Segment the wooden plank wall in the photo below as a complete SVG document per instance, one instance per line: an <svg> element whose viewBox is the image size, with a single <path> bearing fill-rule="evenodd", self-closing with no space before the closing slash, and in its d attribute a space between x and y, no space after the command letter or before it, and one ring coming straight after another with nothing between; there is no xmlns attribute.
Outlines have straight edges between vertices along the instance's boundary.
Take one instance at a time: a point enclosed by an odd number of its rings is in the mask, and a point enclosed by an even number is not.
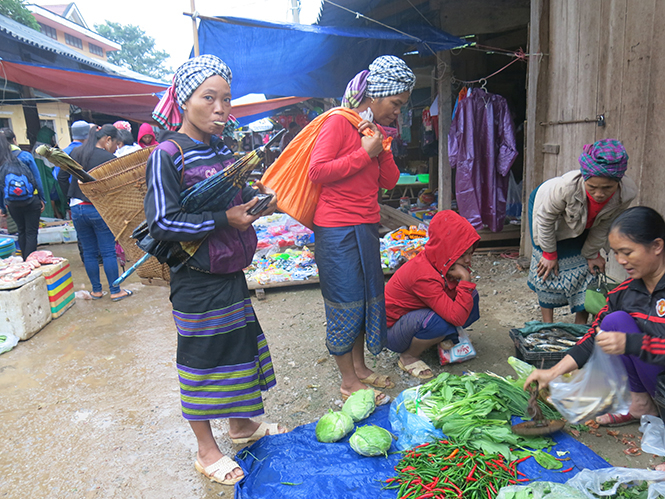
<svg viewBox="0 0 665 499"><path fill-rule="evenodd" d="M579 120L605 114L606 126L601 128L592 123L546 126L535 134L539 139L527 144L527 168L530 172L525 183L525 200L539 182L578 168L578 157L584 145L603 138L616 138L622 141L629 154L628 174L634 179L640 190L636 204L649 205L665 215L665 168L661 162L665 155L665 77L664 37L657 33L665 20L665 1L655 0L532 0L532 7L548 9L550 15L541 17L548 23L549 42L545 41L541 49L547 59L544 72L545 85L540 85L541 92L529 96L528 115L534 122L536 116L544 116L546 121ZM542 143L559 145L559 154L543 153ZM529 85L536 84L537 72L529 73ZM530 244L523 244L524 253L530 256ZM529 236L524 223L523 238ZM535 122L527 126L541 127Z"/></svg>

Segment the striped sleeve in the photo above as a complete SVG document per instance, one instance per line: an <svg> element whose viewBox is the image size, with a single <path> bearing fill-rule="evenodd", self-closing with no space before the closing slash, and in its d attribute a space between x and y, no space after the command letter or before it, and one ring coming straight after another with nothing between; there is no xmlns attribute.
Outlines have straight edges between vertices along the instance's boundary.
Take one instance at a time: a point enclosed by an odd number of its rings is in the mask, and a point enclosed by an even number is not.
<svg viewBox="0 0 665 499"><path fill-rule="evenodd" d="M204 212L199 214L187 213L181 210L179 202L180 190L180 177L172 158L167 152L157 149L150 157L147 163L146 174L147 190L144 202L146 217L150 234L154 239L164 241L192 241L200 239L216 228L216 221L221 224L221 218L226 223L226 217L223 212L214 217L212 212Z"/></svg>

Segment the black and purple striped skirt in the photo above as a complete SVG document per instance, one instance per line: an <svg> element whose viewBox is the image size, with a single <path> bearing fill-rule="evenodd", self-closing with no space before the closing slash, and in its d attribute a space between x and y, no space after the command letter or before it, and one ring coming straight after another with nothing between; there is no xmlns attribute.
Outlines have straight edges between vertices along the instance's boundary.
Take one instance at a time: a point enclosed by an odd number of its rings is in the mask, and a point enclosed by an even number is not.
<svg viewBox="0 0 665 499"><path fill-rule="evenodd" d="M187 420L202 420L253 417L264 413L261 392L270 388L276 384L272 362L266 339L254 313L243 271L226 275L207 274L185 267L171 276L171 299L176 327L178 332L177 365L180 385L182 412Z"/></svg>

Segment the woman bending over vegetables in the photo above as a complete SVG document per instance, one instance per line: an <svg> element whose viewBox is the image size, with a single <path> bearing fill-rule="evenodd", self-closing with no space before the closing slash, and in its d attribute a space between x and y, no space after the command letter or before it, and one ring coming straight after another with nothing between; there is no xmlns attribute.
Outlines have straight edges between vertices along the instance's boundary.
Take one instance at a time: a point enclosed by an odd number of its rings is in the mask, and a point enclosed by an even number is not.
<svg viewBox="0 0 665 499"><path fill-rule="evenodd" d="M426 349L443 341L450 341L448 348L458 342L457 326L467 327L479 318L479 299L475 283L471 282L469 268L473 252L481 237L467 220L451 210L446 210L435 215L429 227L429 239L421 253L398 269L386 286L386 310L388 330L388 349L400 353L398 365L404 371L420 379L428 379L434 376L429 366L420 360L420 356Z"/></svg>
<svg viewBox="0 0 665 499"><path fill-rule="evenodd" d="M660 214L648 207L635 207L627 210L612 223L609 235L609 242L618 263L624 267L630 277L609 293L606 305L600 312L588 333L569 352L559 363L547 370L536 370L526 379L525 388L537 380L541 389L557 376L568 373L584 365L590 357L595 341L607 354L620 355L628 373L631 395L631 405L628 414L605 414L596 419L599 424L607 426L619 426L638 421L643 414L658 415L653 399L659 374L665 369L665 222Z"/></svg>

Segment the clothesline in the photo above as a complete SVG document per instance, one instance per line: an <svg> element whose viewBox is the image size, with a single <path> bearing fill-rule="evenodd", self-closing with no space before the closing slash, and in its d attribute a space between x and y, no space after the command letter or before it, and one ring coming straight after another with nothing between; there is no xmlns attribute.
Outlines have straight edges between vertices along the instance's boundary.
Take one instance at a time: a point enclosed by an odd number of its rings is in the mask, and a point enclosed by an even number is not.
<svg viewBox="0 0 665 499"><path fill-rule="evenodd" d="M476 80L460 80L453 77L452 80L455 83L471 84L476 83L480 83L498 74L503 71L516 62L521 61L527 61L528 57L521 49L514 53L514 59L510 62L498 70L487 76Z"/></svg>

